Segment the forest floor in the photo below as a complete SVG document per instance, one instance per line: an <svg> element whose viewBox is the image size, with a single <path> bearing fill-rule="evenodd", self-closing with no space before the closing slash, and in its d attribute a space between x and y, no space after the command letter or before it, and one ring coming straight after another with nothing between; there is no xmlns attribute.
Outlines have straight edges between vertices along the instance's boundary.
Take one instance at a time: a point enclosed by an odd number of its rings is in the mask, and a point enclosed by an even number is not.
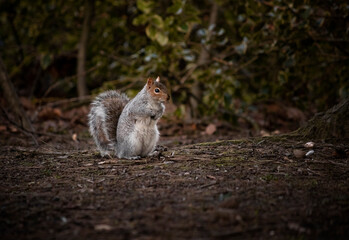
<svg viewBox="0 0 349 240"><path fill-rule="evenodd" d="M29 144L30 140L12 127L1 128L0 165L0 239L349 239L349 146L347 141L314 141L314 146L309 148L303 145L313 139L303 139L281 135L249 138L244 132L239 134L230 130L214 133L170 136L165 134L161 139L162 151L160 155L139 160L125 160L99 157L85 125L78 136L63 134L59 136L41 136L39 148ZM170 131L163 127L162 132Z"/></svg>

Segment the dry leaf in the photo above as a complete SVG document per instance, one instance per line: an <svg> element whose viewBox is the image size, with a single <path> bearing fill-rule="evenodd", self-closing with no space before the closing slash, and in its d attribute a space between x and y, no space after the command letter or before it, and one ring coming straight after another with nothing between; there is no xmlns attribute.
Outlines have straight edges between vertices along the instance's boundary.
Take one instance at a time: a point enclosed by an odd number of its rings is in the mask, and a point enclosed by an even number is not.
<svg viewBox="0 0 349 240"><path fill-rule="evenodd" d="M215 177L211 175L207 175L206 177L210 179L216 180L216 177Z"/></svg>
<svg viewBox="0 0 349 240"><path fill-rule="evenodd" d="M293 153L296 158L303 158L305 156L305 152L301 150L297 149L295 149L294 148Z"/></svg>
<svg viewBox="0 0 349 240"><path fill-rule="evenodd" d="M7 129L7 127L5 125L1 125L0 128L0 132L8 130Z"/></svg>
<svg viewBox="0 0 349 240"><path fill-rule="evenodd" d="M112 158L111 160L107 160L99 162L98 161L98 165L109 164L114 164L118 163L118 160L113 159L115 160L113 160Z"/></svg>
<svg viewBox="0 0 349 240"><path fill-rule="evenodd" d="M212 124L209 124L206 128L205 133L209 135L211 135L217 130L216 125L211 123Z"/></svg>
<svg viewBox="0 0 349 240"><path fill-rule="evenodd" d="M30 99L24 97L20 97L20 101L23 107L26 109L30 110L34 110L35 108L35 106Z"/></svg>
<svg viewBox="0 0 349 240"><path fill-rule="evenodd" d="M314 146L314 142L308 142L304 144L304 147L309 148L315 147Z"/></svg>
<svg viewBox="0 0 349 240"><path fill-rule="evenodd" d="M75 132L72 136L72 140L75 142L77 142L77 134Z"/></svg>
<svg viewBox="0 0 349 240"><path fill-rule="evenodd" d="M220 207L225 208L232 208L230 209L237 208L239 206L239 202L235 197L231 197L227 199L220 204Z"/></svg>
<svg viewBox="0 0 349 240"><path fill-rule="evenodd" d="M272 135L279 135L281 133L280 130L274 130L272 133Z"/></svg>
<svg viewBox="0 0 349 240"><path fill-rule="evenodd" d="M197 125L195 123L191 125L191 129L192 131L196 131L197 129Z"/></svg>
<svg viewBox="0 0 349 240"><path fill-rule="evenodd" d="M113 229L112 226L105 224L99 224L94 226L95 230L100 231L109 231Z"/></svg>
<svg viewBox="0 0 349 240"><path fill-rule="evenodd" d="M18 129L16 127L12 126L10 126L10 132L14 132L12 133L18 132Z"/></svg>
<svg viewBox="0 0 349 240"><path fill-rule="evenodd" d="M60 109L56 108L45 108L41 110L38 115L39 118L42 119L46 120L51 119L56 119L62 117L62 113Z"/></svg>
<svg viewBox="0 0 349 240"><path fill-rule="evenodd" d="M270 133L266 132L268 131L262 130L261 129L260 133L262 137L269 136L270 136Z"/></svg>

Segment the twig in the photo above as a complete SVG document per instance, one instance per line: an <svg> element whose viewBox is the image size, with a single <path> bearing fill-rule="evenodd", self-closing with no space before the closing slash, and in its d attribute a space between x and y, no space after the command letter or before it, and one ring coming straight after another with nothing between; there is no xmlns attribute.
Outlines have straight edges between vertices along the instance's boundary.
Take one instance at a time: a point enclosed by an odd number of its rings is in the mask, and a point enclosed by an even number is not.
<svg viewBox="0 0 349 240"><path fill-rule="evenodd" d="M36 146L39 146L39 144L36 138L35 133L34 131L30 131L21 126L14 121L10 119L9 115L8 114L5 109L1 106L0 107L5 117L9 122L17 127L20 131L26 135L31 137L33 140Z"/></svg>
<svg viewBox="0 0 349 240"><path fill-rule="evenodd" d="M34 153L50 155L66 155L71 154L69 155L76 154L84 154L88 155L88 151L86 150L71 150L53 151L49 149L41 147L39 151L38 148L34 149L22 147L8 146L5 147L1 147L0 149L4 148L21 152Z"/></svg>
<svg viewBox="0 0 349 240"><path fill-rule="evenodd" d="M234 65L230 62L224 60L217 57L213 57L212 60L216 61L225 65L229 66L233 66Z"/></svg>
<svg viewBox="0 0 349 240"><path fill-rule="evenodd" d="M1 107L0 107L4 114L4 115L8 121L12 124L17 127L18 131L19 130L26 135L32 137L34 141L36 146L39 146L38 142L36 138L36 135L43 136L55 137L70 138L70 136L67 136L58 134L48 133L36 131L30 131L24 128L9 118L9 117L6 111Z"/></svg>
<svg viewBox="0 0 349 240"><path fill-rule="evenodd" d="M67 99L61 100L54 102L48 103L47 106L52 107L56 107L56 106L68 103L84 101L91 101L93 98L93 96L89 95L88 96L78 97Z"/></svg>
<svg viewBox="0 0 349 240"><path fill-rule="evenodd" d="M118 61L118 62L123 64L127 66L131 66L131 61L128 59L124 59L120 57L116 56L112 54L108 54L103 50L102 49L99 53L103 56L105 56L113 59L114 60Z"/></svg>
<svg viewBox="0 0 349 240"><path fill-rule="evenodd" d="M248 61L243 64L239 65L240 66L235 69L235 73L236 73L243 68L244 68L252 63L258 59L258 56L256 56L254 57Z"/></svg>
<svg viewBox="0 0 349 240"><path fill-rule="evenodd" d="M67 77L60 81L58 81L49 87L45 92L43 96L44 97L45 97L55 88L66 82L68 82L78 77L76 76L78 75L72 75L74 76ZM89 73L97 69L100 66L96 66L92 67L83 73L85 74Z"/></svg>
<svg viewBox="0 0 349 240"><path fill-rule="evenodd" d="M199 187L201 189L209 187L214 185L217 184L217 181L213 181L213 182L203 185Z"/></svg>

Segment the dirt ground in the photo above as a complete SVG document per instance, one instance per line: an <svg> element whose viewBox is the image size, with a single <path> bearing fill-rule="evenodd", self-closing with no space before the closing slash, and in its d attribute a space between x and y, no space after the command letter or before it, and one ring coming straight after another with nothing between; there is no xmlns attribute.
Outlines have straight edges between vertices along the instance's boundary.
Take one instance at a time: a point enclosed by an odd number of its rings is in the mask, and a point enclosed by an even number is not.
<svg viewBox="0 0 349 240"><path fill-rule="evenodd" d="M315 142L313 148L307 148L303 145L310 139L285 138L281 136L249 138L216 141L219 137L213 135L209 137L163 137L160 142L163 146L163 151L160 156L134 160L107 159L99 157L92 141L88 136L78 139L45 137L46 143L37 148L27 144L29 140L18 134L2 132L0 152L0 239L349 239L349 145L344 141ZM223 139L231 138L227 133Z"/></svg>

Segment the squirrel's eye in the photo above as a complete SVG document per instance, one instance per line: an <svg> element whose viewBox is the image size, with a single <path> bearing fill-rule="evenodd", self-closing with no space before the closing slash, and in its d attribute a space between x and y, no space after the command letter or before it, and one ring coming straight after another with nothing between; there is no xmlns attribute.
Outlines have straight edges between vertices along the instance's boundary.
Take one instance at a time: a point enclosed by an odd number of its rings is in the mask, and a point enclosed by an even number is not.
<svg viewBox="0 0 349 240"><path fill-rule="evenodd" d="M154 91L157 93L161 92L160 91L159 87L158 89L157 87Z"/></svg>

